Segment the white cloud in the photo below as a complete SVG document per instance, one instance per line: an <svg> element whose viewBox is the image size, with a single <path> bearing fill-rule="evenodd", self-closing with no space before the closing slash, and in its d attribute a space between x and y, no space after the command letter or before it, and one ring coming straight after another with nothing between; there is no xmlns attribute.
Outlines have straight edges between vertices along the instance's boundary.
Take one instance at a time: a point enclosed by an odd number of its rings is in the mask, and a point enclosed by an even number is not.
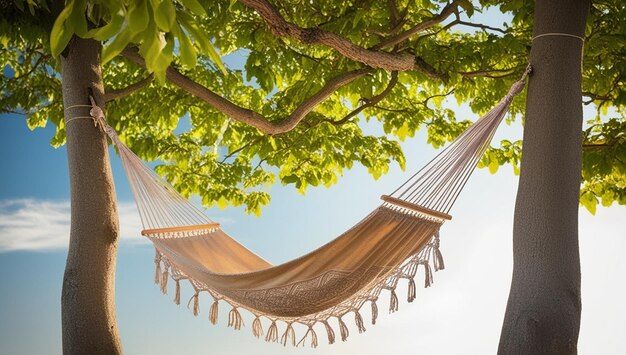
<svg viewBox="0 0 626 355"><path fill-rule="evenodd" d="M33 251L41 251L58 250L67 248L69 240L70 222L70 201L56 201L32 199L11 199L9 200L0 200L0 252L5 252L22 250ZM149 242L139 234L142 228L139 215L134 202L119 202L118 207L120 219L121 241L132 244L141 244Z"/></svg>

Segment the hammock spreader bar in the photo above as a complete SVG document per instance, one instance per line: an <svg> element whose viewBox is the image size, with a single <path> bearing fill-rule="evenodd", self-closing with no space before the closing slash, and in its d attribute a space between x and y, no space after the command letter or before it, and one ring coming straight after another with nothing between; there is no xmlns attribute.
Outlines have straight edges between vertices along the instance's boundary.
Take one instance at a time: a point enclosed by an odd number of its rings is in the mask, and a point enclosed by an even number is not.
<svg viewBox="0 0 626 355"><path fill-rule="evenodd" d="M391 194L382 196L383 203L352 228L320 248L284 264L272 265L237 242L147 166L121 141L114 130L106 123L103 112L91 98L91 107L89 116L106 132L118 150L138 207L144 229L142 233L154 243L156 268L155 281L166 294L168 279L175 281L175 303L180 304L180 282L186 279L195 291L188 303L195 316L200 313L200 294L207 294L212 303L207 316L212 323L217 323L219 302L231 306L228 316L228 325L238 329L245 325L239 310L245 309L253 315L252 330L256 337L265 336L266 341L296 344L303 344L308 336L313 347L318 345L317 331L325 331L331 344L335 342L337 333L344 342L350 333L344 321L353 316L359 333L365 330L362 314L362 306L369 302L372 325L377 321L379 296L384 289L390 292L389 312L396 312L399 303L396 288L401 279L408 282L407 302L414 301L416 294L415 278L419 269L423 269L425 288L432 284L432 271L444 269L444 263L439 248L439 227L450 218L449 211L490 142L513 99L524 88L524 81L531 69L530 65L519 81L515 83L499 104L478 120L432 160ZM296 330L303 330L304 336L296 343ZM268 327L266 334L263 330L263 318ZM284 323L284 331L279 331L278 323Z"/></svg>

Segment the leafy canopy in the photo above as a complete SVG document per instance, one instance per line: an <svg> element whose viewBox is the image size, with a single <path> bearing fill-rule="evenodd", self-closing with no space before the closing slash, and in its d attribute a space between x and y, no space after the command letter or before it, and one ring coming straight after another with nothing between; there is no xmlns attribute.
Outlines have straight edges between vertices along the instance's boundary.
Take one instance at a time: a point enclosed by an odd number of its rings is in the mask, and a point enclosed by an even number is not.
<svg viewBox="0 0 626 355"><path fill-rule="evenodd" d="M393 162L405 169L405 158L398 142L415 135L416 130L427 129L429 144L439 148L453 139L471 123L457 120L450 106L455 103L467 103L476 114L487 112L503 95L526 67L532 32L532 2L513 0L502 4L492 0L443 2L434 0L370 0L297 2L169 0L69 0L64 3L41 0L18 0L3 10L0 22L0 42L2 65L0 111L24 113L32 130L51 121L58 129L51 142L55 147L64 144L64 122L57 59L74 35L103 42L103 74L106 90L116 92L153 74L157 79L129 95L107 102L107 118L131 149L147 161L158 160L156 170L185 195L200 195L205 205L246 205L247 211L258 213L269 201L268 187L277 181L293 185L302 193L310 186L332 186L344 172L356 163L365 166L375 179L386 173ZM593 3L586 33L583 75L584 104L597 107L597 116L588 118L584 133L581 203L594 214L596 205L626 204L626 91L624 85L626 66L626 11L620 0ZM366 68L368 72L333 91L288 132L268 135L189 93L165 78L168 66L234 104L253 111L278 124L339 75ZM407 70L389 70L379 67L372 68L316 39L319 32L333 33L360 47L399 56L411 55L420 66ZM518 173L522 142L505 140L488 151L479 164L494 173L506 162ZM308 36L284 35L279 27L272 27L250 3L268 3L283 18ZM512 19L503 24L481 23L484 11L499 11ZM507 123L519 122L524 110L523 97L514 100ZM243 68L224 66L218 53L246 58ZM146 61L143 67L128 59L121 51L135 47ZM362 130L363 121L378 122L385 134L375 136ZM410 35L388 47L382 44L416 28Z"/></svg>

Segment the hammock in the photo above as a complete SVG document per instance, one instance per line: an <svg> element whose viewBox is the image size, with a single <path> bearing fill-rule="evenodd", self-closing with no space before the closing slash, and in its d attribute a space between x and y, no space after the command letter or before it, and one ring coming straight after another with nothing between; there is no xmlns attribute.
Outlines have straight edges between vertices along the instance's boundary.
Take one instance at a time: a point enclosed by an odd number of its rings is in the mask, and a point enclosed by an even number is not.
<svg viewBox="0 0 626 355"><path fill-rule="evenodd" d="M115 131L107 125L102 111L91 98L90 115L106 132L119 152L139 210L144 229L141 233L153 242L156 252L156 268L155 281L166 294L169 278L175 282L175 303L180 304L180 282L186 279L195 291L188 304L197 316L200 311L200 296L207 294L212 302L207 316L214 325L218 319L218 306L221 301L229 305L228 325L238 330L245 324L239 310L245 309L253 315L252 333L269 341L300 345L310 338L311 347L318 344L316 329L325 329L330 344L335 342L334 324L344 342L350 333L344 321L351 314L360 333L366 330L360 311L365 304L371 304L371 323L375 324L378 313L377 301L383 289L390 292L389 312L397 311L399 303L396 288L401 279L408 280L407 302L413 302L416 294L415 276L419 267L424 268L426 288L432 284L432 271L443 270L444 264L439 248L439 228L450 216L448 212L486 149L513 99L524 88L524 79L530 71L530 65L521 79L515 83L499 104L471 126L430 162L391 194L382 196L383 203L353 227L327 244L297 259L278 265L271 264L236 241L142 162L118 137ZM297 343L294 328L296 324L306 331ZM264 333L262 318L269 326Z"/></svg>

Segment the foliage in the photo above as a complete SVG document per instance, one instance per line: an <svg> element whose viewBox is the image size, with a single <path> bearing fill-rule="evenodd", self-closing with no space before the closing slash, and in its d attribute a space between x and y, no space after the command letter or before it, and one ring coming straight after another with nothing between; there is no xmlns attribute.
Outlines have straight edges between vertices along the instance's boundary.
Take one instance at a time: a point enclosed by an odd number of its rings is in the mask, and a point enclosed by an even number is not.
<svg viewBox="0 0 626 355"><path fill-rule="evenodd" d="M0 83L2 90L0 111L24 111L30 128L41 127L50 119L58 128L52 144L56 146L64 144L63 112L56 58L74 34L103 41L103 73L107 90L124 88L154 72L158 80L129 96L107 103L108 120L134 151L147 160L161 160L157 170L185 195L200 195L205 205L245 205L248 211L258 213L269 201L268 189L274 183L292 184L302 193L310 186L330 186L356 163L365 166L375 179L388 171L394 161L404 169L405 159L398 142L426 128L429 144L439 148L456 137L471 121L458 119L450 108L453 103L465 103L477 114L484 113L496 104L525 68L531 42L532 2L461 1L457 14L416 34L386 51L414 55L446 75L446 80L434 79L419 70L400 72L395 84L389 71L378 69L334 92L290 132L269 136L220 112L165 80L165 70L170 64L190 78L236 104L259 113L272 122L280 122L333 77L364 66L323 45L303 43L293 38L275 36L258 13L236 1L158 0L117 1L67 0L65 4L45 6L44 0L17 1L24 11L14 10L0 21L0 54L4 68ZM626 11L619 0L593 4L588 26L583 73L584 103L598 107L599 116L585 129L582 202L591 212L600 199L603 205L626 204L625 92L623 79L626 67ZM318 28L335 33L364 48L371 48L387 38L433 18L446 3L435 0L408 1L324 0L308 4L272 1L283 17L303 28ZM491 147L479 164L495 173L502 164L510 163L518 173L522 141L503 140L498 147ZM137 46L146 60L147 70L137 66L117 54L128 45ZM524 110L523 97L515 98L507 123L518 122ZM501 11L512 20L505 24L481 23L492 11ZM216 51L233 58L245 58L243 66L223 67ZM384 93L382 100L351 117L349 112ZM381 127L377 136L364 130L363 121L369 121Z"/></svg>
<svg viewBox="0 0 626 355"><path fill-rule="evenodd" d="M169 0L139 0L127 2L119 0L107 1L67 0L64 8L57 17L51 31L50 40L50 47L53 57L57 57L65 48L73 35L108 42L102 53L102 62L106 63L113 59L127 46L132 43L137 45L142 56L146 59L147 69L154 73L161 82L165 82L165 71L172 61L176 44L181 63L188 68L195 68L198 52L208 55L225 73L225 70L217 53L211 44L206 32L201 31L194 16L207 16L203 6L195 0L180 0L176 2Z"/></svg>

